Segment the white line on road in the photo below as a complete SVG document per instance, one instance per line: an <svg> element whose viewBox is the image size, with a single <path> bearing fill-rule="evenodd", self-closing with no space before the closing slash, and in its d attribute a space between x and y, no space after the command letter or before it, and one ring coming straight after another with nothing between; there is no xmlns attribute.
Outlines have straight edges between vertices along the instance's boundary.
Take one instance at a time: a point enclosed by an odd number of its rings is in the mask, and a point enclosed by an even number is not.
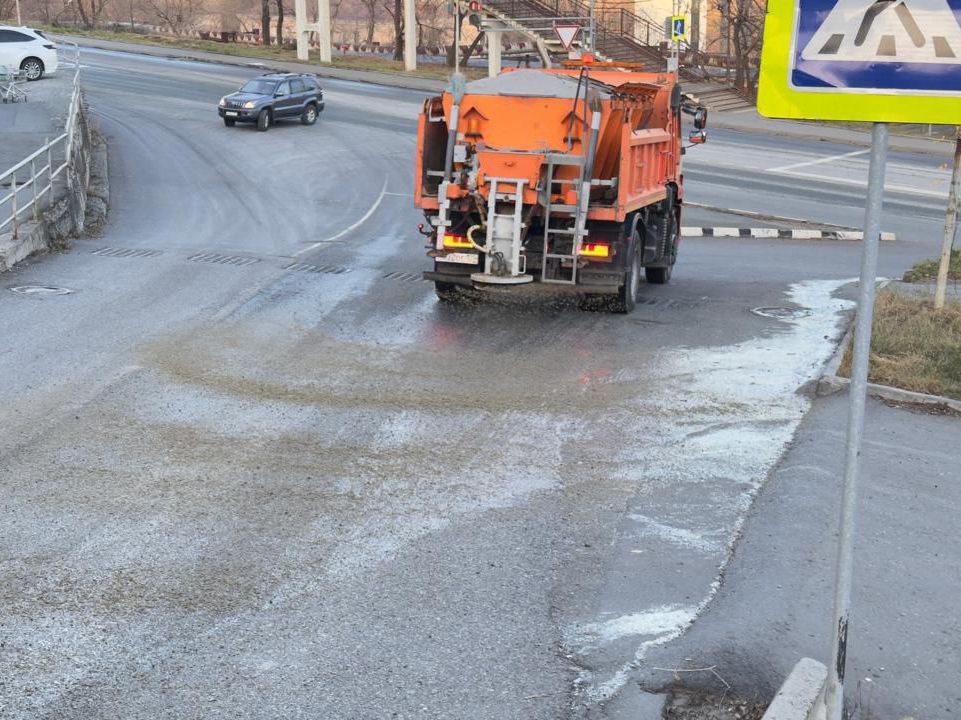
<svg viewBox="0 0 961 720"><path fill-rule="evenodd" d="M364 216L354 223L335 235L325 239L316 242L307 247L302 249L294 254L294 257L298 257L324 244L334 242L359 227L371 217L378 208L386 194L387 181L387 177L385 176L382 188L376 200Z"/></svg>
<svg viewBox="0 0 961 720"><path fill-rule="evenodd" d="M765 172L791 177L813 179L829 183L833 183L864 188L868 186L866 181L847 179L813 173L805 173L789 172L777 170L768 170ZM906 186L885 184L884 190L889 192L892 191L906 194L937 198L946 200L947 196L947 190L943 191L935 191L918 189Z"/></svg>
<svg viewBox="0 0 961 720"><path fill-rule="evenodd" d="M808 160L787 165L768 169L767 172L782 172L797 168L805 167L832 162L869 153L871 149L865 149L856 151L825 157L820 158L813 160Z"/></svg>

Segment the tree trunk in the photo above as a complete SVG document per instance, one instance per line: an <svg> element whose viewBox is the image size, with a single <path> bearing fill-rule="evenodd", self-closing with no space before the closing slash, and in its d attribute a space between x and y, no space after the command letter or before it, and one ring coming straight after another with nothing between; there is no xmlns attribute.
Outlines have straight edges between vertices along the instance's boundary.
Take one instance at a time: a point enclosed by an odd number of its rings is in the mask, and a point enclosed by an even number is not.
<svg viewBox="0 0 961 720"><path fill-rule="evenodd" d="M76 5L77 10L80 16L81 22L84 28L91 29L93 26L89 18L83 3L83 0L77 0Z"/></svg>
<svg viewBox="0 0 961 720"><path fill-rule="evenodd" d="M367 21L366 43L368 46L372 44L374 36L376 23L375 22L375 10L371 7Z"/></svg>
<svg viewBox="0 0 961 720"><path fill-rule="evenodd" d="M452 45L449 47L447 57L447 65L452 68L455 67L455 61L456 57L455 53L459 52L459 48L461 31L461 24L462 18L458 15L455 20L455 36Z"/></svg>
<svg viewBox="0 0 961 720"><path fill-rule="evenodd" d="M399 61L404 59L404 29L403 0L394 0L394 11L393 16L395 43L393 59Z"/></svg>
<svg viewBox="0 0 961 720"><path fill-rule="evenodd" d="M485 33L479 31L475 38L465 52L461 63L466 67L467 63L485 35Z"/></svg>
<svg viewBox="0 0 961 720"><path fill-rule="evenodd" d="M278 47L283 45L283 35L284 11L283 0L276 0L278 16L276 28L277 43Z"/></svg>
<svg viewBox="0 0 961 720"><path fill-rule="evenodd" d="M261 0L261 41L264 46L269 46L271 42L270 15L270 0Z"/></svg>

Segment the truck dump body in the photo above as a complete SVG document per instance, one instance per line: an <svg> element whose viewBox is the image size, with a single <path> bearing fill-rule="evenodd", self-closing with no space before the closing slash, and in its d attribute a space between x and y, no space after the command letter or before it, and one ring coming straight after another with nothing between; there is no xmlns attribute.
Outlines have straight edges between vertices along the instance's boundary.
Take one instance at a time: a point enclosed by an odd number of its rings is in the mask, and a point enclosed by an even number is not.
<svg viewBox="0 0 961 720"><path fill-rule="evenodd" d="M426 100L419 122L414 204L425 212L435 270L427 275L441 285L526 285L535 281L605 294L617 293L632 267L671 267L677 243L670 235L679 225L681 190L680 94L672 75L583 68L509 71Z"/></svg>

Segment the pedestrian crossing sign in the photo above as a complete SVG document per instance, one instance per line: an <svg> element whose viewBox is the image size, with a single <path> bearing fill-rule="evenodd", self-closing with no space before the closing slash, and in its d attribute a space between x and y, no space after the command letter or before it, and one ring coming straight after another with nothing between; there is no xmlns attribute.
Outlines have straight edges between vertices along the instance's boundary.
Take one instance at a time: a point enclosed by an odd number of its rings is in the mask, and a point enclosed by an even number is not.
<svg viewBox="0 0 961 720"><path fill-rule="evenodd" d="M961 123L961 0L769 0L765 26L759 82L758 112L769 117L947 124Z"/></svg>
<svg viewBox="0 0 961 720"><path fill-rule="evenodd" d="M683 15L674 15L671 20L671 41L682 41L687 39L687 18Z"/></svg>

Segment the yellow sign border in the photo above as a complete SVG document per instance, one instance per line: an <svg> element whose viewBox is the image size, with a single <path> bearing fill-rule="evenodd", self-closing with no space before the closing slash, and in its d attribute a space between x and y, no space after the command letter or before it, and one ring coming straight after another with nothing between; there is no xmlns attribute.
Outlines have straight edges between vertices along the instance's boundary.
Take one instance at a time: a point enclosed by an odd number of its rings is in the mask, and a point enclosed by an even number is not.
<svg viewBox="0 0 961 720"><path fill-rule="evenodd" d="M686 40L688 36L688 31L690 23L688 15L672 15L671 20L671 41ZM679 19L684 20L685 26L684 34L674 34L674 22Z"/></svg>
<svg viewBox="0 0 961 720"><path fill-rule="evenodd" d="M789 83L795 7L796 0L769 0L764 30L759 79L758 112L765 116L775 118L914 123L956 125L961 123L961 94L936 96L915 94L908 95L805 91L794 90Z"/></svg>

